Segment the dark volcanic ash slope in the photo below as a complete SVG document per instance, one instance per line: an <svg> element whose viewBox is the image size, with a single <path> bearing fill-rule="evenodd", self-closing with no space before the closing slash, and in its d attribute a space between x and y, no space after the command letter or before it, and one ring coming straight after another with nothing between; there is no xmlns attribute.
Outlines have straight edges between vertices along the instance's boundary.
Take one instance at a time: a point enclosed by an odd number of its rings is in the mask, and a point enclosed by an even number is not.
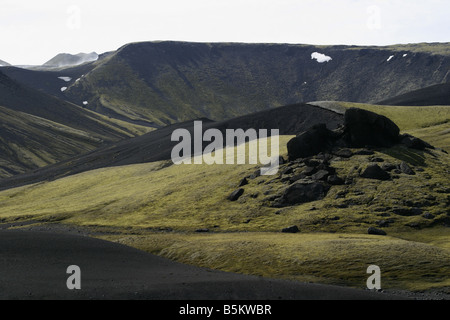
<svg viewBox="0 0 450 320"><path fill-rule="evenodd" d="M395 97L378 102L377 104L384 105L409 106L421 106L444 105L450 105L450 83L446 83L444 84L440 84L417 90Z"/></svg>
<svg viewBox="0 0 450 320"><path fill-rule="evenodd" d="M99 168L167 160L171 158L172 149L179 142L172 142L171 137L174 130L180 128L185 128L193 134L193 120L182 123L171 125L135 138L128 139L74 158L21 175L6 179L0 180L0 190L6 189L47 180L51 180ZM223 132L227 129L237 129L241 128L245 130L252 128L257 130L262 129L279 129L281 135L292 135L305 130L318 123L326 123L329 129L335 129L343 123L343 115L321 108L304 104L297 104L264 111L220 122L215 122L203 118L203 131L215 127Z"/></svg>
<svg viewBox="0 0 450 320"><path fill-rule="evenodd" d="M61 69L27 69L15 67L5 67L1 69L1 72L10 78L19 83L47 94L63 99L65 99L65 95L63 93L62 88L66 87L67 88L81 78L95 67L95 63L88 63L80 66ZM83 105L81 101L79 105Z"/></svg>
<svg viewBox="0 0 450 320"><path fill-rule="evenodd" d="M450 57L447 53L433 53L433 45L423 45L429 47L428 51L412 51L406 47L374 47L320 46L277 44L197 43L171 42L145 42L128 44L113 53L82 79L68 88L64 95L71 101L79 105L81 101L89 101L89 108L98 112L130 121L144 121L150 125L163 125L203 117L218 121L274 107L307 101L333 101L374 102L428 86L449 81ZM311 59L315 51L331 58L328 62Z"/></svg>
<svg viewBox="0 0 450 320"><path fill-rule="evenodd" d="M0 105L13 110L26 113L62 124L77 129L86 131L106 141L115 141L133 135L129 134L119 133L117 126L113 122L109 123L101 116L72 104L27 87L13 80L0 71ZM124 128L119 129L124 130Z"/></svg>
<svg viewBox="0 0 450 320"><path fill-rule="evenodd" d="M123 126L107 119L103 116L48 95L20 84L0 72L0 177L5 177L21 173L63 160L95 149L105 144L135 136L137 132L132 132L131 127L127 124Z"/></svg>

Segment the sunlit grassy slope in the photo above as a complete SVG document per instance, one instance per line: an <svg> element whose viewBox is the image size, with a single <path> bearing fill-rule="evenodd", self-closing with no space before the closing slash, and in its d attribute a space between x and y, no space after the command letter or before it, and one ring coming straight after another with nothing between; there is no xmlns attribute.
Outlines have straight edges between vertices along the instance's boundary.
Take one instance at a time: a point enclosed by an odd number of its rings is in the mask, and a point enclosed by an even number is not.
<svg viewBox="0 0 450 320"><path fill-rule="evenodd" d="M9 190L0 193L0 218L5 222L17 220L34 220L38 223L59 222L85 226L107 233L103 238L116 241L183 262L222 270L284 278L365 287L366 269L371 264L378 264L382 271L383 287L416 290L450 286L450 230L441 223L448 220L450 196L449 178L450 156L438 150L428 153L414 152L399 147L391 150L380 150L376 155L393 164L405 160L424 169L413 176L401 175L391 181L356 179L354 184L346 186L334 186L324 200L281 209L269 207L266 199L281 192L287 186L272 176L261 176L250 180L242 197L234 203L226 199L242 178L251 175L257 168L253 165L188 165L174 166L169 161L101 169L54 181ZM411 110L396 107L391 110L380 109L380 113L390 111L391 118L399 124L403 131L431 129L439 117L448 117L448 110L432 108L411 127L401 119ZM433 204L423 209L434 216L429 220L421 216L398 216L390 213L389 208L405 205L405 201L419 203L433 198ZM357 170L368 163L367 156L355 156L348 160L340 159L331 162L340 177L357 176ZM367 235L368 227L377 225L377 221L392 219L389 227L384 228L388 236ZM301 229L299 234L282 234L281 229L295 224ZM286 143L292 137L280 136L281 154L286 154ZM436 146L448 139L448 135L436 135ZM208 233L197 234L198 229L209 229ZM347 192L345 199L336 196L341 192Z"/></svg>

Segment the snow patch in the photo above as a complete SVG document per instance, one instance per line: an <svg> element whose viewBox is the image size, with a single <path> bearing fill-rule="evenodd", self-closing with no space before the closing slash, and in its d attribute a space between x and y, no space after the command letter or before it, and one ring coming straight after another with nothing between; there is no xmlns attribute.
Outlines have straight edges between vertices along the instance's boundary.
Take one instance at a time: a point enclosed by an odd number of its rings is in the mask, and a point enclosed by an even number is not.
<svg viewBox="0 0 450 320"><path fill-rule="evenodd" d="M387 60L387 62L391 61L394 57L394 55L391 55Z"/></svg>
<svg viewBox="0 0 450 320"><path fill-rule="evenodd" d="M62 87L61 90L61 92L63 92L67 90L69 88L65 87Z"/></svg>
<svg viewBox="0 0 450 320"><path fill-rule="evenodd" d="M58 79L60 79L66 82L69 82L73 79L70 77L61 76L63 77L58 77Z"/></svg>
<svg viewBox="0 0 450 320"><path fill-rule="evenodd" d="M318 63L322 63L331 61L333 59L329 56L327 56L324 54L316 52L315 52L311 54L311 59L313 59L317 60Z"/></svg>
<svg viewBox="0 0 450 320"><path fill-rule="evenodd" d="M409 54L403 54L403 58L404 58Z"/></svg>
<svg viewBox="0 0 450 320"><path fill-rule="evenodd" d="M83 105L88 105L89 104L88 101L83 101Z"/></svg>

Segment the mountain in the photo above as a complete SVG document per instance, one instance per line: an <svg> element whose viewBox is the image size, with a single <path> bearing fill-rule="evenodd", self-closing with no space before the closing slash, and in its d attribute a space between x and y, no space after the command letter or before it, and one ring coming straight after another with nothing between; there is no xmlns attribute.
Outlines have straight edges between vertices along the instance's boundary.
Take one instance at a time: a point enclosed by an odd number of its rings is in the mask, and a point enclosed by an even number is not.
<svg viewBox="0 0 450 320"><path fill-rule="evenodd" d="M96 61L99 57L97 53L94 52L90 53L80 53L75 55L64 53L59 54L50 60L43 64L44 67L48 67L57 68L63 67L76 66L88 62Z"/></svg>
<svg viewBox="0 0 450 320"><path fill-rule="evenodd" d="M441 50L442 45L424 44L419 49L414 47L401 47L316 46L280 44L196 43L174 42L145 42L125 45L100 63L80 81L70 86L64 94L68 100L78 104L82 101L89 101L89 108L106 115L128 121L144 121L149 125L163 125L203 117L218 121L274 107L307 101L330 100L358 102L374 102L427 86L449 81L450 53ZM433 53L434 47L438 53Z"/></svg>
<svg viewBox="0 0 450 320"><path fill-rule="evenodd" d="M371 103L433 85L449 82L450 52L447 44L432 43L376 47L342 46L321 46L282 44L205 43L171 42L143 42L127 44L115 51L100 55L98 60L74 67L54 69L36 68L29 70L6 68L4 72L12 78L27 85L110 117L141 125L158 127L203 117L219 121L275 107L308 101L343 101ZM66 82L58 77L65 77Z"/></svg>
<svg viewBox="0 0 450 320"><path fill-rule="evenodd" d="M193 136L193 121L187 121L162 128L134 138L128 139L100 148L88 153L70 158L66 160L38 170L6 179L0 180L0 190L62 177L101 168L127 165L165 160L170 160L172 149L179 142L171 142L171 136L174 130L185 127ZM213 128L218 129L225 134L225 129L242 129L246 130L252 128L257 130L262 129L279 129L281 135L292 135L307 129L314 124L327 123L329 128L334 129L343 123L343 115L322 108L304 104L297 104L263 111L249 115L219 122L203 119L203 131Z"/></svg>
<svg viewBox="0 0 450 320"><path fill-rule="evenodd" d="M409 92L401 95L378 102L379 105L416 106L444 105L450 105L450 83L444 83Z"/></svg>
<svg viewBox="0 0 450 320"><path fill-rule="evenodd" d="M10 66L10 64L2 60L0 60L0 67L9 66Z"/></svg>
<svg viewBox="0 0 450 320"><path fill-rule="evenodd" d="M93 112L27 87L11 79L0 72L0 151L0 177L6 177L60 161L67 158L95 149L103 145L148 132L148 129L111 119Z"/></svg>

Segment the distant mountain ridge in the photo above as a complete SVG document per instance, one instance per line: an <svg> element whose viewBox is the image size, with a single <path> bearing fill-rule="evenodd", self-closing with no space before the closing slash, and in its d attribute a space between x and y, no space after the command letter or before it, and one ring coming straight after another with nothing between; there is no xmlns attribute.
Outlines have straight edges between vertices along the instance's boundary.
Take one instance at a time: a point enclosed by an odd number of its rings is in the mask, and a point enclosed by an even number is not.
<svg viewBox="0 0 450 320"><path fill-rule="evenodd" d="M94 52L90 53L80 53L75 55L64 53L59 54L50 60L43 64L44 67L65 67L76 66L88 62L96 61L99 56L97 53Z"/></svg>
<svg viewBox="0 0 450 320"><path fill-rule="evenodd" d="M3 66L10 66L10 64L2 60L0 60L0 67Z"/></svg>
<svg viewBox="0 0 450 320"><path fill-rule="evenodd" d="M426 87L450 81L450 47L449 43L415 44L379 47L341 46L322 46L283 44L204 43L161 41L151 42L129 43L115 51L102 54L97 61L67 68L26 70L17 68L3 68L5 74L26 85L110 117L136 124L158 128L166 125L204 117L220 121L280 106L309 101L343 101L373 103ZM60 80L60 76L71 78L67 83Z"/></svg>

